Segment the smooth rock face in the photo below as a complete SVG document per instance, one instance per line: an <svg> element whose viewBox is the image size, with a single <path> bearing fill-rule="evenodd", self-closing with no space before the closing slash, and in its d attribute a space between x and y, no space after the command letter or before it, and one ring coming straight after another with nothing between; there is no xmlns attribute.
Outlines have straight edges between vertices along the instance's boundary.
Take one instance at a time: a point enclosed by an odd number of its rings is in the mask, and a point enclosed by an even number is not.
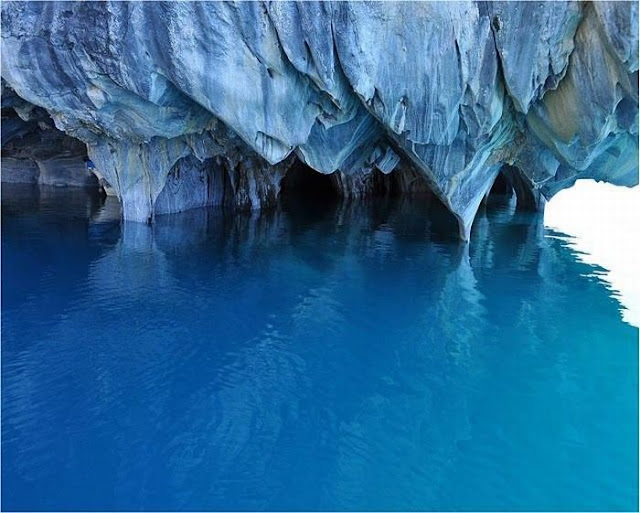
<svg viewBox="0 0 640 513"><path fill-rule="evenodd" d="M84 142L98 174L120 197L125 219L148 221L156 213L173 212L202 205L231 204L253 209L275 202L282 180L296 159L323 174L335 173L336 188L345 196L358 196L384 182L377 175L402 172L395 182L401 194L428 187L458 219L461 237L467 239L476 212L504 164L521 202L538 209L557 191L587 176L626 186L638 184L638 5L634 2L575 3L571 2L271 2L175 2L4 2L2 6L2 79L16 112L29 106L45 109L60 130Z"/></svg>

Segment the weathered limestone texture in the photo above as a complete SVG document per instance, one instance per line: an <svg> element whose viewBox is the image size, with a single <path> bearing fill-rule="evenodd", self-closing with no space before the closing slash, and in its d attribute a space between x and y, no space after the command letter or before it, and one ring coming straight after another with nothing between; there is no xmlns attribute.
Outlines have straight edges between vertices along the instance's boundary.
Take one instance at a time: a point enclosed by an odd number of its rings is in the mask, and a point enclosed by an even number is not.
<svg viewBox="0 0 640 513"><path fill-rule="evenodd" d="M19 133L20 127L5 128L5 110L13 108L24 122L27 108L46 112L58 130L85 143L98 175L121 199L125 220L150 221L156 213L174 212L201 205L231 204L250 209L274 203L283 177L296 160L323 174L335 173L336 188L345 196L360 196L382 181L378 175L402 172L400 194L428 187L457 218L461 237L467 240L477 209L505 164L523 208L542 208L546 199L579 179L588 177L628 186L638 184L638 2L281 2L2 2L3 129Z"/></svg>

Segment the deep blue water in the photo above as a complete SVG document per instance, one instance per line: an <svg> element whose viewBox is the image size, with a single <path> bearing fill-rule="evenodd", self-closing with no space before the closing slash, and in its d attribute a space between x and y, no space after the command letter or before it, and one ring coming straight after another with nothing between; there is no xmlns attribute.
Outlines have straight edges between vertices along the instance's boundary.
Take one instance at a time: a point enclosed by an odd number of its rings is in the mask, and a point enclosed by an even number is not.
<svg viewBox="0 0 640 513"><path fill-rule="evenodd" d="M118 205L76 190L4 186L2 210L2 510L207 510L211 509L344 510L418 509L529 510L634 510L638 508L638 330L622 322L616 296L601 279L601 269L579 262L566 237L545 229L539 216L516 214L510 206L493 202L477 220L470 245L462 245L436 230L424 202L299 205L251 216L201 210L159 219L155 227L118 223Z"/></svg>

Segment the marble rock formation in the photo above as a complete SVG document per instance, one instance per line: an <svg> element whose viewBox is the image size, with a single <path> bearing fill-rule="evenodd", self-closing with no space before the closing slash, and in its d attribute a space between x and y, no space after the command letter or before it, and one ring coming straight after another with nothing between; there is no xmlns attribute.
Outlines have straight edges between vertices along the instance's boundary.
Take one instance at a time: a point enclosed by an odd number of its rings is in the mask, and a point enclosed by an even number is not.
<svg viewBox="0 0 640 513"><path fill-rule="evenodd" d="M56 129L53 121L45 110L27 102L19 97L2 81L2 182L37 183L47 185L98 186L98 181L95 176L87 171L87 152L86 145Z"/></svg>
<svg viewBox="0 0 640 513"><path fill-rule="evenodd" d="M84 143L98 175L121 200L125 220L149 221L155 214L220 203L253 209L275 202L284 175L299 165L330 175L337 192L349 197L372 193L382 183L402 194L429 189L457 217L461 237L467 240L477 209L503 168L523 207L541 209L549 197L584 177L630 186L638 183L638 4L634 2L283 2L3 2L2 12L3 148L5 130L15 158L20 134L29 132L27 109L51 120L57 130ZM12 108L23 125L9 115Z"/></svg>

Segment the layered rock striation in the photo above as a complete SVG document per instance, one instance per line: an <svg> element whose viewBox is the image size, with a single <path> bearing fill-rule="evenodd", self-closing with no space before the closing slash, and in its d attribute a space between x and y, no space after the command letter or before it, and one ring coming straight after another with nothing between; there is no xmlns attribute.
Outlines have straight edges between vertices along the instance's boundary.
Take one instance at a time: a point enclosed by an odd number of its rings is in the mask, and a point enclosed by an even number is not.
<svg viewBox="0 0 640 513"><path fill-rule="evenodd" d="M461 238L468 239L474 215L501 171L516 191L521 208L541 209L546 199L584 177L630 186L638 183L638 6L636 2L445 2L165 2L3 2L2 13L3 147L6 109L24 114L24 104L46 113L59 131L84 143L98 175L120 199L125 220L148 221L156 214L222 203L253 209L275 203L285 174L301 163L320 173L331 174L334 188L349 197L373 193L381 184L402 194L428 189L457 217ZM23 125L6 143L17 146L26 129Z"/></svg>

